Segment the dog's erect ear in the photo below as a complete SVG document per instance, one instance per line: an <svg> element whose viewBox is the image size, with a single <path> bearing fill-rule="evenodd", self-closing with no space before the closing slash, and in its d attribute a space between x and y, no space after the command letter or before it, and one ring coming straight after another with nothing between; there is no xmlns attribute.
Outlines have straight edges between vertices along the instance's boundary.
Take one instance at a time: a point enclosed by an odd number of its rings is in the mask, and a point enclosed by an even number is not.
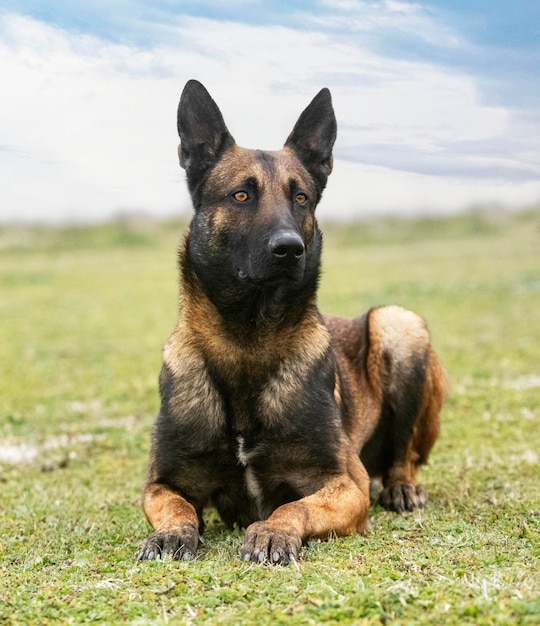
<svg viewBox="0 0 540 626"><path fill-rule="evenodd" d="M234 143L234 139L230 134L226 126L219 108L203 85L195 80L191 80L186 83L179 102L177 118L177 125L181 143L178 149L180 164L186 171L190 188L193 190L208 167L216 161L223 150Z"/></svg>
<svg viewBox="0 0 540 626"><path fill-rule="evenodd" d="M320 193L324 189L328 175L331 173L333 164L332 149L336 138L337 126L330 93L327 88L323 88L316 96L300 116L284 146L293 148L304 165L313 176L320 187Z"/></svg>

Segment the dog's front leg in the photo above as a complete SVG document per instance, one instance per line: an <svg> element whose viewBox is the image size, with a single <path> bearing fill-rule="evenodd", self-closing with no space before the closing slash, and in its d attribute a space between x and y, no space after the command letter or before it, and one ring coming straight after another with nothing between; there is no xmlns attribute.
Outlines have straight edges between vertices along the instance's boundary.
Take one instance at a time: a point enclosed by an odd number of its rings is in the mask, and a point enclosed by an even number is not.
<svg viewBox="0 0 540 626"><path fill-rule="evenodd" d="M197 513L194 506L164 484L155 483L147 486L144 491L143 498L143 507L148 520L155 530L152 534L143 541L137 554L138 560L154 560L169 555L175 560L190 560L196 556L199 539L199 525Z"/></svg>
<svg viewBox="0 0 540 626"><path fill-rule="evenodd" d="M332 534L343 536L356 532L363 533L368 529L369 487L369 479L367 473L356 455L350 458L347 472L330 478L320 490L296 501L285 504L274 510L267 520L253 523L247 528L241 554L243 560L259 563L286 564L296 560L302 541L312 538L326 538Z"/></svg>

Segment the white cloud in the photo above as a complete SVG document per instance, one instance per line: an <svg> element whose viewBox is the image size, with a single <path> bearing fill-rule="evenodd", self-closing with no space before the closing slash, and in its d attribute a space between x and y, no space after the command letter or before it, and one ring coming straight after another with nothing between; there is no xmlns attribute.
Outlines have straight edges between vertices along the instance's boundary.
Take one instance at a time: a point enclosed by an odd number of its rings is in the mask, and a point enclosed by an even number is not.
<svg viewBox="0 0 540 626"><path fill-rule="evenodd" d="M444 214L452 214L458 211L480 205L522 207L538 200L540 188L537 182L514 183L503 181L487 183L481 180L431 176L392 170L383 167L369 166L342 161L338 161L330 178L319 212L320 217L332 219L358 219L380 215L413 215L419 212L429 215Z"/></svg>
<svg viewBox="0 0 540 626"><path fill-rule="evenodd" d="M388 32L400 33L408 38L428 43L437 47L453 48L461 44L461 38L457 32L446 24L442 23L424 9L420 3L402 2L394 0L372 1L368 2L359 0L323 0L322 5L332 9L332 13L313 20L328 29L339 30L342 37L348 34L374 34L378 36Z"/></svg>
<svg viewBox="0 0 540 626"><path fill-rule="evenodd" d="M332 88L339 124L337 151L375 145L382 154L387 146L390 155L397 145L405 153L433 155L468 142L487 142L512 132L512 113L505 108L481 104L473 79L429 64L383 59L360 42L309 29L305 31L279 26L256 26L183 16L162 29L165 43L145 49L103 41L96 37L75 35L28 18L4 14L0 34L0 72L4 97L0 102L0 219L95 219L109 216L116 211L137 209L168 215L189 205L182 173L177 164L175 119L178 97L186 80L195 77L205 83L223 111L226 122L238 142L249 147L279 148L301 111L322 85ZM373 211L454 210L476 202L498 201L514 204L535 202L540 194L538 183L491 181L436 176L404 171L389 157L378 161L357 163L338 160L320 211L350 215ZM403 18L410 5L394 6L389 9Z"/></svg>
<svg viewBox="0 0 540 626"><path fill-rule="evenodd" d="M18 207L16 216L56 215L60 218L91 219L104 216L112 210L128 208L171 209L176 205L172 183L175 151L174 118L176 91L170 83L154 78L152 73L141 74L140 70L153 62L151 54L86 38L70 37L63 32L31 20L16 18L10 24L14 38L20 42L19 47L0 53L0 67L5 93L10 94L1 104L1 134L4 143L14 147L22 153L1 162L1 168L9 170L2 186L2 205L8 212Z"/></svg>

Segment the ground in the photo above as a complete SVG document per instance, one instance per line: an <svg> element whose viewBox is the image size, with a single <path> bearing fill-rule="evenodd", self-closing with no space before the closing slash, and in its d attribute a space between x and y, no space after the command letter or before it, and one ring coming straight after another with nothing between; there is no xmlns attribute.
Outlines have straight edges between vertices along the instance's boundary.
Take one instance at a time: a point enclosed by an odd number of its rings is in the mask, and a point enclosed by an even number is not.
<svg viewBox="0 0 540 626"><path fill-rule="evenodd" d="M368 535L312 542L302 548L298 568L251 566L239 560L242 530L227 531L210 511L204 543L196 562L135 562L137 544L149 531L138 503L149 450L151 424L158 407L157 381L162 345L175 324L177 313L176 250L184 224L118 223L79 229L6 228L0 231L0 493L0 624L80 623L225 624L537 624L540 614L540 210L512 214L470 214L448 219L382 220L351 225L325 225L324 269L319 299L322 311L353 316L376 304L397 303L424 315L450 379L450 395L443 411L441 436L420 479L431 495L427 509L398 517L374 504L370 513L373 529Z"/></svg>

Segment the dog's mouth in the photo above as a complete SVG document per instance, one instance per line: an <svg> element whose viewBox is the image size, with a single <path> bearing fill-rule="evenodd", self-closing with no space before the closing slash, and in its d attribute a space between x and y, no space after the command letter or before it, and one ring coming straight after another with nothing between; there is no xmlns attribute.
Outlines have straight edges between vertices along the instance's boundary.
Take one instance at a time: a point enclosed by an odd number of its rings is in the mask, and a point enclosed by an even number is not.
<svg viewBox="0 0 540 626"><path fill-rule="evenodd" d="M250 283L259 286L267 286L278 285L284 283L290 283L299 281L303 276L303 268L282 268L270 274L260 275L253 275L241 268L237 268L236 272L238 279L242 282Z"/></svg>
<svg viewBox="0 0 540 626"><path fill-rule="evenodd" d="M269 235L254 237L252 241L248 241L246 247L237 251L234 263L236 277L241 282L263 287L284 285L301 281L304 277L308 255L304 239L291 227L281 227L273 229Z"/></svg>

